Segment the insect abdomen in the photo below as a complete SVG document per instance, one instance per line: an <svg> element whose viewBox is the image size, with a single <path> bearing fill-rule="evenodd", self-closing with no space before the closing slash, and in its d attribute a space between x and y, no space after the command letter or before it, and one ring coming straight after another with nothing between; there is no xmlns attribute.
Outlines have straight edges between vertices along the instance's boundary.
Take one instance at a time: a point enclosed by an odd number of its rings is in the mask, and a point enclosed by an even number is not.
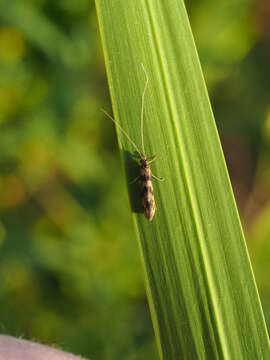
<svg viewBox="0 0 270 360"><path fill-rule="evenodd" d="M144 164L142 163L140 172L141 178L142 200L142 205L145 217L150 221L153 219L155 212L155 201L153 192L153 188L151 178L151 171L149 166L147 162Z"/></svg>

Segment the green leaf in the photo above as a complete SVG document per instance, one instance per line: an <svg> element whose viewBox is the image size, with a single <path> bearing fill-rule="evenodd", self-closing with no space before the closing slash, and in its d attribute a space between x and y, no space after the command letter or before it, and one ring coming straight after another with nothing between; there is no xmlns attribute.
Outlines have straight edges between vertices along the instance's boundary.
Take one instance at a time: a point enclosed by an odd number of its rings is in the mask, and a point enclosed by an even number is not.
<svg viewBox="0 0 270 360"><path fill-rule="evenodd" d="M183 0L158 1L154 0L96 0L96 5L111 95L114 116L136 144L141 144L140 125L141 99L145 81L145 77L141 67L143 62L149 77L149 84L145 99L145 124L144 128L146 152L148 156L157 154L157 160L150 165L155 175L166 178L164 182L153 182L157 209L153 221L149 222L140 211L140 192L136 185L128 185L145 275L148 295L153 323L161 358L169 359L265 359L269 357L269 343L264 320L226 167L204 81ZM133 166L139 172L132 159L134 147L118 129L118 137L128 182L132 180Z"/></svg>

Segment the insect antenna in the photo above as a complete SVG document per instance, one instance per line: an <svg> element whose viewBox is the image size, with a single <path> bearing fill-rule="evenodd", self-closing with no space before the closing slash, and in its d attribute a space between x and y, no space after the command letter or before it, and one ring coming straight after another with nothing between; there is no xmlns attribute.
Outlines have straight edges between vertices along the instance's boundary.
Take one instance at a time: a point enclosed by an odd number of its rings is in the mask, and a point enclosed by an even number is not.
<svg viewBox="0 0 270 360"><path fill-rule="evenodd" d="M142 96L142 100L141 117L141 133L142 149L143 155L145 155L144 140L144 133L143 129L144 119L144 105L145 95L149 80L146 70L142 62L141 64L142 68L145 74L146 80L146 81L143 92Z"/></svg>
<svg viewBox="0 0 270 360"><path fill-rule="evenodd" d="M139 153L140 157L142 157L142 153L139 149L137 145L135 143L130 137L127 133L115 119L103 109L100 110L109 118L109 119L113 121L116 126L117 126L130 142L134 147L137 151Z"/></svg>

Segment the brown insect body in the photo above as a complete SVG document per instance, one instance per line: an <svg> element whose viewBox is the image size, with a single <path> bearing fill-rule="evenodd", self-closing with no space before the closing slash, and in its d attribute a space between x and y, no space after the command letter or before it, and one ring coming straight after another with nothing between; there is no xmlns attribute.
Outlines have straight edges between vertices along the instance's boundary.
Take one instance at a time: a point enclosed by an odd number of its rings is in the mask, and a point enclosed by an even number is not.
<svg viewBox="0 0 270 360"><path fill-rule="evenodd" d="M138 178L141 182L141 190L142 206L145 217L150 221L153 219L156 209L154 196L152 183L151 179L152 177L159 180L156 176L152 175L149 163L154 160L153 158L150 162L145 155L144 139L143 132L143 126L144 118L143 114L144 108L144 102L145 94L148 83L148 77L145 69L144 68L143 64L141 64L146 77L146 81L142 96L141 119L141 131L142 151L136 144L129 136L126 132L120 125L120 124L111 117L107 112L103 110L103 111L117 126L120 130L134 147L140 155L140 175ZM136 177L135 181L138 179Z"/></svg>
<svg viewBox="0 0 270 360"><path fill-rule="evenodd" d="M156 209L154 196L152 183L151 178L151 170L147 159L145 155L142 155L140 162L141 163L140 170L141 190L142 202L142 206L145 217L150 221L153 219L155 213L155 209Z"/></svg>

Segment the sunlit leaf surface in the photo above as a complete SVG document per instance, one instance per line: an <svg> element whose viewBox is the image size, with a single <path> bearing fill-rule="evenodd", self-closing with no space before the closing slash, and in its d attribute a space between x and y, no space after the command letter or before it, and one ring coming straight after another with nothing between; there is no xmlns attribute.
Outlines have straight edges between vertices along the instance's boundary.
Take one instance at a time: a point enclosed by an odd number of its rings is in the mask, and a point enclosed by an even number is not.
<svg viewBox="0 0 270 360"><path fill-rule="evenodd" d="M147 156L157 155L157 160L151 165L155 175L166 178L164 182L153 182L157 207L156 215L150 224L140 211L140 193L137 185L128 185L145 273L149 303L160 354L165 359L266 359L269 355L269 342L258 296L232 191L200 66L183 1L179 0L158 1L96 0L96 4L112 101L114 117L137 144L141 145L140 124L141 98L145 82L144 74L141 67L143 62L150 80L145 100L145 144ZM133 159L134 148L122 133L118 131L119 142L128 182L132 180L138 168Z"/></svg>

